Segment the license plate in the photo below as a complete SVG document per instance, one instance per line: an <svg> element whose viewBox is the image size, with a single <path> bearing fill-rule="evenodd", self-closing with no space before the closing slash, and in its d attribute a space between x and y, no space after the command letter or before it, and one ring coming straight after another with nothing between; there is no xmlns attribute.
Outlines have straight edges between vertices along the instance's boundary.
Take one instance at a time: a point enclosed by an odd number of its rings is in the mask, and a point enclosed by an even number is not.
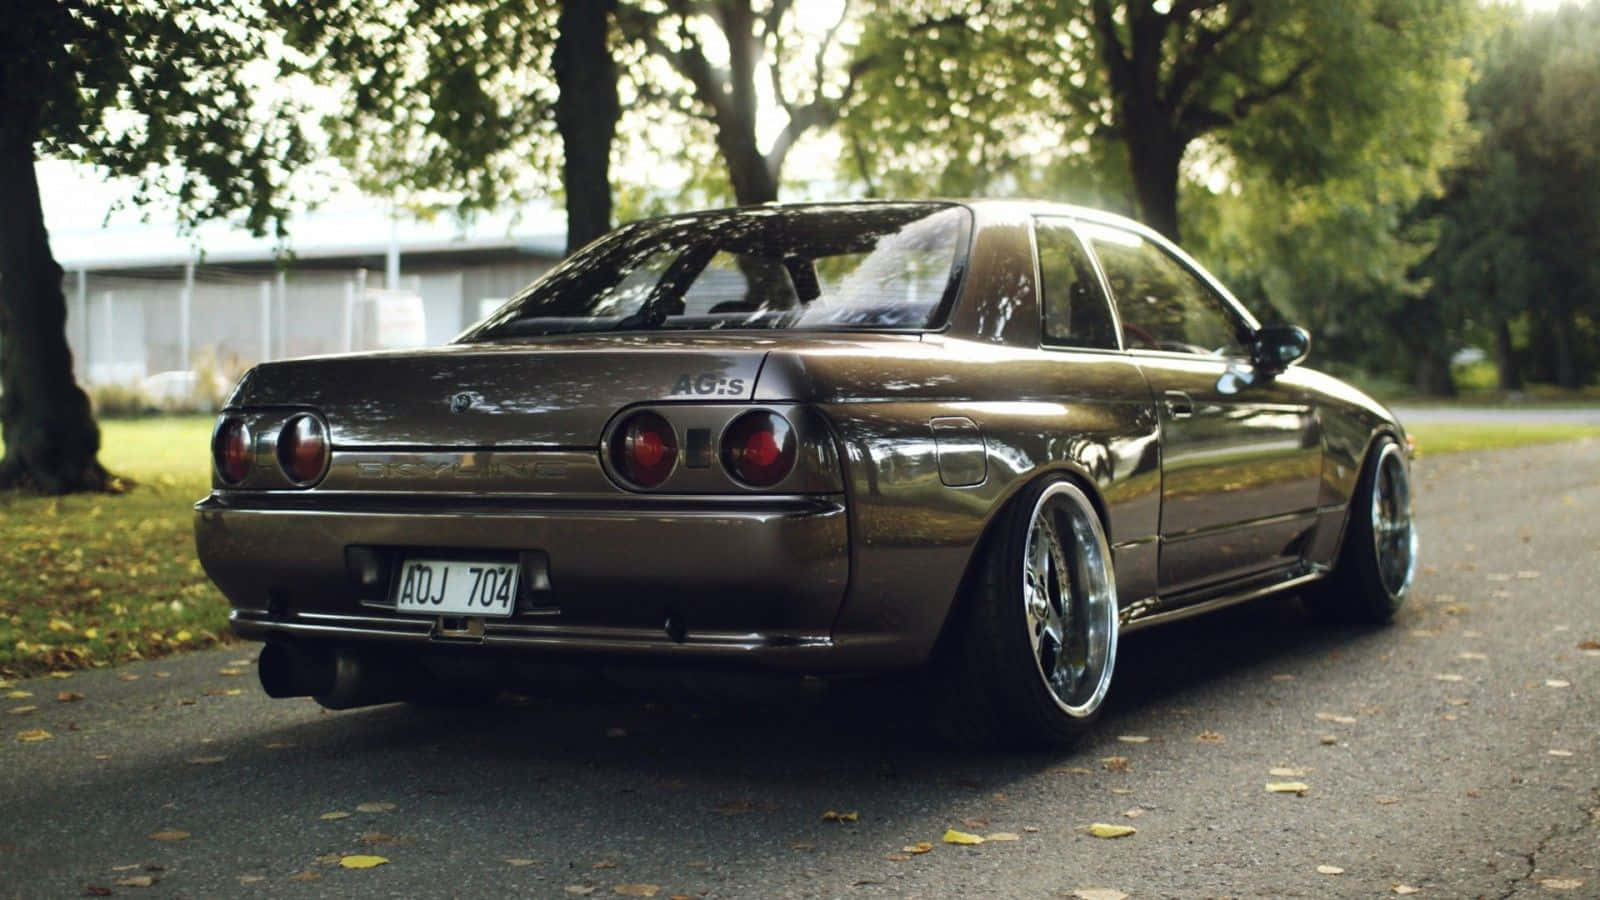
<svg viewBox="0 0 1600 900"><path fill-rule="evenodd" d="M514 612L520 568L514 563L425 559L410 559L404 562L395 591L396 610L403 612L417 612L436 615L509 616Z"/></svg>

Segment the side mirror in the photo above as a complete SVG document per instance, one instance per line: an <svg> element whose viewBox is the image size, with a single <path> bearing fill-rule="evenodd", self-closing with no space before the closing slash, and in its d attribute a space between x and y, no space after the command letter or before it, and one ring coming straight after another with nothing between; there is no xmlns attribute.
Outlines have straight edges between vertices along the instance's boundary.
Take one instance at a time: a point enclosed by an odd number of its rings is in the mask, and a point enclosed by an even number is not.
<svg viewBox="0 0 1600 900"><path fill-rule="evenodd" d="M1281 372L1305 359L1309 352L1311 344L1310 335L1305 329L1290 325L1267 325L1256 331L1251 344L1251 358L1254 365L1263 375L1274 375Z"/></svg>

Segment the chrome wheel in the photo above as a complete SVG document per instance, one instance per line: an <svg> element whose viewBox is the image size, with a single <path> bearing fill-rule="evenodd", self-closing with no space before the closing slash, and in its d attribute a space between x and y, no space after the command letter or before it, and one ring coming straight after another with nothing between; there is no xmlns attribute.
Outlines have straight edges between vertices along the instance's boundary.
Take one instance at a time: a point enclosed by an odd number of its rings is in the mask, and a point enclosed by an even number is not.
<svg viewBox="0 0 1600 900"><path fill-rule="evenodd" d="M1067 482L1058 482L1050 485L1036 501L1027 531L1022 562L1022 599L1032 654L1038 673L1056 704L1069 716L1080 718L1092 715L1098 708L1110 684L1117 649L1118 611L1109 549L1097 515L1082 492Z"/></svg>
<svg viewBox="0 0 1600 900"><path fill-rule="evenodd" d="M1382 450L1375 467L1370 502L1374 557L1380 582L1391 598L1400 598L1409 588L1413 578L1419 538L1413 523L1413 511L1407 470L1404 459L1397 445L1389 443Z"/></svg>

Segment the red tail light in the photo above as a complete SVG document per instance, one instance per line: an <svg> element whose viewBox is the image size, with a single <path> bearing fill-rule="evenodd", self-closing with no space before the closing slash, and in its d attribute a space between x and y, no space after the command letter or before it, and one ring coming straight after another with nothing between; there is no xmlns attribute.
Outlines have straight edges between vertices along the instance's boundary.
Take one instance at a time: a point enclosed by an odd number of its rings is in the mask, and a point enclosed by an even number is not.
<svg viewBox="0 0 1600 900"><path fill-rule="evenodd" d="M215 468L221 479L229 485L238 484L248 476L253 466L253 442L248 428L242 419L235 417L227 417L220 422L213 437L212 448Z"/></svg>
<svg viewBox="0 0 1600 900"><path fill-rule="evenodd" d="M641 487L653 487L662 483L674 469L678 452L676 437L670 424L661 416L652 412L640 412L627 419L614 433L611 444L612 464L627 480Z"/></svg>
<svg viewBox="0 0 1600 900"><path fill-rule="evenodd" d="M754 487L769 487L783 480L793 468L796 457L796 438L790 423L780 415L766 411L754 411L740 416L725 431L722 440L721 456L725 469L741 482Z"/></svg>
<svg viewBox="0 0 1600 900"><path fill-rule="evenodd" d="M320 480L326 470L329 457L329 445L324 424L316 416L309 414L299 414L290 419L280 432L277 444L277 455L280 466L290 481L300 486L308 486Z"/></svg>

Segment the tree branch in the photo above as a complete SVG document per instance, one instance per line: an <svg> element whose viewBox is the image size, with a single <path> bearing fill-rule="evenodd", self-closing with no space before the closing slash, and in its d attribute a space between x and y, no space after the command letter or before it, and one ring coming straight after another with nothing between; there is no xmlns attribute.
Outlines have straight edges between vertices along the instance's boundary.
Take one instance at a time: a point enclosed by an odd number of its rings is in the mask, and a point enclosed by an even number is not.
<svg viewBox="0 0 1600 900"><path fill-rule="evenodd" d="M1209 68L1222 45L1239 32L1252 19L1254 8L1245 5L1219 28L1197 27L1197 36L1169 78L1164 100L1172 106L1181 107L1186 100L1186 94L1201 74Z"/></svg>

